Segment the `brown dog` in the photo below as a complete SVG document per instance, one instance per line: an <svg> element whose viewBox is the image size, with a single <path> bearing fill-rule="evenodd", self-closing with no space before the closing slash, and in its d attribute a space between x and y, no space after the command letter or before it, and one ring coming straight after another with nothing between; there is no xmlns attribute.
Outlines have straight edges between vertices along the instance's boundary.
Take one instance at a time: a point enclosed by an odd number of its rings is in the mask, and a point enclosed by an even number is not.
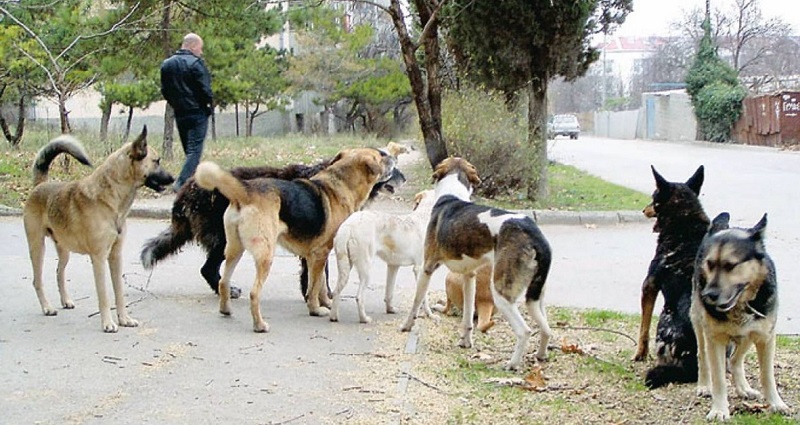
<svg viewBox="0 0 800 425"><path fill-rule="evenodd" d="M476 286L475 303L475 308L478 318L477 329L482 332L487 332L495 323L492 319L495 308L490 286L492 269L491 265L486 265L479 268L475 271ZM437 304L431 308L446 315L455 315L454 308L462 309L463 303L463 290L467 280L467 276L450 271L447 275L445 281L445 286L447 299L445 305Z"/></svg>
<svg viewBox="0 0 800 425"><path fill-rule="evenodd" d="M390 178L397 159L377 149L362 148L342 150L332 161L328 167L311 178L289 181L274 179L239 180L213 162L202 162L194 175L197 185L208 190L217 189L231 202L224 216L225 233L227 242L225 250L225 268L219 284L220 312L226 315L231 313L229 291L230 279L237 264L246 249L256 261L256 278L250 294L250 304L254 330L258 332L268 332L268 326L261 314L259 302L261 288L269 273L273 257L278 244L295 254L306 258L309 267L310 281L307 302L309 313L314 316L326 315L331 302L327 292L319 290L324 286L324 267L333 245L333 239L342 222L365 203L372 188L378 182Z"/></svg>
<svg viewBox="0 0 800 425"><path fill-rule="evenodd" d="M123 295L121 251L126 233L126 219L138 188L146 186L159 192L174 181L173 177L161 167L158 153L146 144L146 127L134 142L128 143L112 154L88 176L73 182L47 182L49 166L58 154L67 153L86 165L91 163L78 140L70 136L60 136L43 147L37 155L34 164L34 188L24 207L23 218L33 270L33 282L43 313L49 317L57 314L46 299L42 286L42 273L46 235L51 237L58 252L57 280L62 306L71 310L75 305L65 289L65 269L71 252L89 255L92 263L102 325L104 332L116 332L119 326L113 321L106 293L106 266L110 270L119 325L130 327L138 326L138 322L128 315Z"/></svg>

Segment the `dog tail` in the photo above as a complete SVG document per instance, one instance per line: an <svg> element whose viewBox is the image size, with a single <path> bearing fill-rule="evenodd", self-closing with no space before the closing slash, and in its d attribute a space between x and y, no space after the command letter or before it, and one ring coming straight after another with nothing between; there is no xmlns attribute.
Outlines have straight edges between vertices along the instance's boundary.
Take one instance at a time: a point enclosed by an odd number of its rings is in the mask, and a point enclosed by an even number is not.
<svg viewBox="0 0 800 425"><path fill-rule="evenodd" d="M697 382L698 376L697 365L691 366L690 362L681 362L680 364L662 365L655 366L646 373L645 384L649 389L653 389L661 387L671 383L686 383Z"/></svg>
<svg viewBox="0 0 800 425"><path fill-rule="evenodd" d="M39 150L34 161L33 170L33 184L35 186L47 180L49 171L50 164L59 154L64 153L68 154L83 164L91 167L92 165L85 150L79 140L70 135L61 135L51 141Z"/></svg>
<svg viewBox="0 0 800 425"><path fill-rule="evenodd" d="M202 188L208 190L219 190L231 203L239 205L249 203L250 197L244 184L229 172L221 168L218 164L208 161L204 161L198 165L194 175L196 183Z"/></svg>
<svg viewBox="0 0 800 425"><path fill-rule="evenodd" d="M159 262L169 256L176 254L178 250L193 238L193 235L188 220L177 218L173 215L171 225L157 236L146 241L143 247L140 255L141 263L146 270L150 270Z"/></svg>

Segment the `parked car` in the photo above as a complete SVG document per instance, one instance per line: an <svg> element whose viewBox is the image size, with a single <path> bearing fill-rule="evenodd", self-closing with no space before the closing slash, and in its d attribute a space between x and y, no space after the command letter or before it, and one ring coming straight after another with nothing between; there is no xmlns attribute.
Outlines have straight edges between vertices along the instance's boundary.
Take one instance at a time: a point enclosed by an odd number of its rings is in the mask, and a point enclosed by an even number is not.
<svg viewBox="0 0 800 425"><path fill-rule="evenodd" d="M578 139L580 132L580 125L576 116L571 114L562 114L551 117L547 124L547 129L548 139L553 139L557 136L561 135L570 137L570 139Z"/></svg>

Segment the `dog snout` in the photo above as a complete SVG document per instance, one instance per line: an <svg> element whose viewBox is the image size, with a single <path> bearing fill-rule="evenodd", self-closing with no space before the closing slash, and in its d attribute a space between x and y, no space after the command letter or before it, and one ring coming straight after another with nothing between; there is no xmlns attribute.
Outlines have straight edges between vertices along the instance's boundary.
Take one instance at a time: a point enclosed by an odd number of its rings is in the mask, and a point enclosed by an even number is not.
<svg viewBox="0 0 800 425"><path fill-rule="evenodd" d="M643 215L648 218L654 218L656 215L655 209L653 204L651 203L646 206L642 211Z"/></svg>
<svg viewBox="0 0 800 425"><path fill-rule="evenodd" d="M157 192L161 192L165 190L168 185L172 184L175 180L173 176L163 169L160 169L156 171L147 175L144 185L149 188Z"/></svg>
<svg viewBox="0 0 800 425"><path fill-rule="evenodd" d="M716 305L716 304L720 297L720 287L710 285L702 290L701 294L701 298L708 304L712 305Z"/></svg>

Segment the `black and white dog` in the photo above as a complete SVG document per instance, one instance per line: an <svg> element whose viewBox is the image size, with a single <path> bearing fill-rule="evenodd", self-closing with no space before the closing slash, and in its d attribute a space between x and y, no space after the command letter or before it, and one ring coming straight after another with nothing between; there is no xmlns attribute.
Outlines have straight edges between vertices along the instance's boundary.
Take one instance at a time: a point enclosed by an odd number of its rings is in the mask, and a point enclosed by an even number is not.
<svg viewBox="0 0 800 425"><path fill-rule="evenodd" d="M423 270L419 278L413 306L401 331L411 331L420 306L425 298L431 276L438 267L444 264L452 271L463 274L468 277L464 290L462 331L459 346L466 348L472 347L473 319L475 304L475 270L485 264L492 264L491 291L497 308L509 322L517 339L514 352L506 367L513 370L519 369L532 331L522 316L516 303L524 295L528 312L540 328L541 338L536 356L540 361L546 358L547 345L552 335L542 301L544 285L551 265L551 250L547 241L533 220L529 216L471 203L470 198L474 186L481 182L474 165L461 158L448 158L437 165L433 175L437 200L433 208L425 239Z"/></svg>

